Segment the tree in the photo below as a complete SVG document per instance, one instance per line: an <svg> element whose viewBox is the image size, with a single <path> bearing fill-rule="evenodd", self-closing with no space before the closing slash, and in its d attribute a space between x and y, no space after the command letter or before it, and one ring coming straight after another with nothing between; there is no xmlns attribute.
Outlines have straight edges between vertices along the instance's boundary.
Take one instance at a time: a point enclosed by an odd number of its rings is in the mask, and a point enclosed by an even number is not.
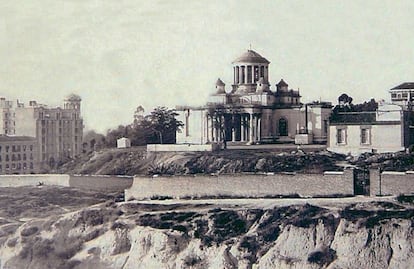
<svg viewBox="0 0 414 269"><path fill-rule="evenodd" d="M122 137L128 137L128 126L120 125L115 129L112 129L108 130L105 140L106 142L106 146L109 147L116 147L117 142L117 138L118 139Z"/></svg>
<svg viewBox="0 0 414 269"><path fill-rule="evenodd" d="M348 107L352 106L352 104L353 98L349 96L345 93L341 94L338 98L338 104L341 106L348 106Z"/></svg>
<svg viewBox="0 0 414 269"><path fill-rule="evenodd" d="M83 150L85 153L88 152L101 149L101 148L105 147L106 142L105 141L105 136L92 130L86 133L83 138Z"/></svg>
<svg viewBox="0 0 414 269"><path fill-rule="evenodd" d="M372 98L369 102L365 101L364 103L358 104L352 104L353 98L344 93L338 97L338 103L334 108L329 120L333 121L338 120L340 117L340 113L349 112L372 112L377 110L378 108L378 103Z"/></svg>
<svg viewBox="0 0 414 269"><path fill-rule="evenodd" d="M144 114L145 110L144 109L140 104L136 109L133 116L133 127L138 126L143 122L144 118Z"/></svg>
<svg viewBox="0 0 414 269"><path fill-rule="evenodd" d="M353 110L358 112L365 111L376 111L378 108L378 103L373 98L368 102L365 101L365 102L361 104L357 104L353 106Z"/></svg>
<svg viewBox="0 0 414 269"><path fill-rule="evenodd" d="M141 124L141 126L144 130L147 135L147 142L152 143L164 143L168 144L175 143L176 139L176 132L181 130L184 124L176 119L177 114L174 109L169 109L165 107L157 107L148 115L144 117L144 119Z"/></svg>

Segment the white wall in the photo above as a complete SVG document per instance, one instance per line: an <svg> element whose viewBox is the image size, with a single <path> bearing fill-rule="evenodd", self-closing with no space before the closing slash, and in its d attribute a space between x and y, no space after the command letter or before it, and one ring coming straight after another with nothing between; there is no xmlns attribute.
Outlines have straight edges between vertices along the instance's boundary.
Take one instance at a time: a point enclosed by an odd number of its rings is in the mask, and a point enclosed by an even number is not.
<svg viewBox="0 0 414 269"><path fill-rule="evenodd" d="M40 184L47 185L52 185L69 187L70 176L65 174L35 174L31 175L0 175L0 187L9 187L32 186L36 186Z"/></svg>
<svg viewBox="0 0 414 269"><path fill-rule="evenodd" d="M184 127L182 128L181 132L177 132L176 141L177 144L183 144L187 143L192 144L203 144L207 143L207 128L205 119L207 111L188 109L190 110L179 111L175 111L179 114L176 119L184 123ZM186 123L186 113L188 116L188 126ZM188 132L185 131L188 127Z"/></svg>
<svg viewBox="0 0 414 269"><path fill-rule="evenodd" d="M371 152L374 150L379 153L388 152L395 152L404 150L401 125L399 122L394 124L374 125L364 125L330 126L329 133L328 150L336 153L358 155L365 152ZM361 132L361 127L367 127L371 128L371 143L367 145L362 145L360 136ZM341 145L337 143L337 129L342 127L346 128L346 144Z"/></svg>
<svg viewBox="0 0 414 269"><path fill-rule="evenodd" d="M147 152L171 152L202 151L214 151L219 149L219 144L218 144L212 143L214 144L151 144L147 145Z"/></svg>

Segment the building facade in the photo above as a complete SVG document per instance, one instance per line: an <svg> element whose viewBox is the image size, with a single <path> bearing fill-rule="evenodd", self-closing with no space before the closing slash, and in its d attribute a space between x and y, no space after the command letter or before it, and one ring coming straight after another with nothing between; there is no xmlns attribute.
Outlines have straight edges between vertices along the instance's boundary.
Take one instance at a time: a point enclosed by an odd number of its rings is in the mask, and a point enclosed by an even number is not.
<svg viewBox="0 0 414 269"><path fill-rule="evenodd" d="M131 143L130 139L125 137L120 137L122 138L117 139L117 148L129 148L131 147Z"/></svg>
<svg viewBox="0 0 414 269"><path fill-rule="evenodd" d="M0 100L0 107L2 110L2 123L1 134L9 135L12 141L17 136L31 137L36 140L36 160L38 160L38 167L51 167L61 161L69 158L73 158L81 153L82 149L83 127L83 120L81 116L81 98L76 95L72 94L64 99L63 108L59 107L51 108L31 100L27 106L22 103L7 101L4 98Z"/></svg>
<svg viewBox="0 0 414 269"><path fill-rule="evenodd" d="M0 135L15 135L15 117L14 108L20 105L18 101L15 103L11 101L7 100L3 97L1 97L0 100Z"/></svg>
<svg viewBox="0 0 414 269"><path fill-rule="evenodd" d="M83 120L81 116L81 98L73 94L64 99L63 108L49 108L34 101L29 102L29 106L20 106L15 109L16 129L16 134L20 135L36 137L39 147L39 160L44 164L52 166L61 160L69 158L73 158L81 153L82 149L83 125Z"/></svg>
<svg viewBox="0 0 414 269"><path fill-rule="evenodd" d="M405 82L389 90L391 97L391 103L399 105L405 109L411 110L412 108L412 104L414 100L414 82Z"/></svg>
<svg viewBox="0 0 414 269"><path fill-rule="evenodd" d="M367 152L379 153L403 151L409 147L413 142L413 133L411 127L413 119L413 112L405 110L400 106L392 104L381 104L376 111L370 112L348 112L333 114L330 123L328 145L328 150L338 153L356 155Z"/></svg>
<svg viewBox="0 0 414 269"><path fill-rule="evenodd" d="M39 172L38 148L37 141L34 137L20 136L14 136L0 135L0 174L30 174Z"/></svg>
<svg viewBox="0 0 414 269"><path fill-rule="evenodd" d="M269 61L253 50L249 50L233 61L233 82L231 89L227 91L225 83L219 78L216 83L215 92L210 96L206 105L201 107L177 107L178 117L184 124L184 130L177 133L177 143L201 144L221 142L240 142L248 144L275 142L285 143L294 142L298 135L309 137L309 143L326 143L328 131L328 121L332 106L329 102L315 102L304 105L301 101L301 96L298 90L289 89L288 84L282 79L276 85L275 91L272 91L269 81Z"/></svg>

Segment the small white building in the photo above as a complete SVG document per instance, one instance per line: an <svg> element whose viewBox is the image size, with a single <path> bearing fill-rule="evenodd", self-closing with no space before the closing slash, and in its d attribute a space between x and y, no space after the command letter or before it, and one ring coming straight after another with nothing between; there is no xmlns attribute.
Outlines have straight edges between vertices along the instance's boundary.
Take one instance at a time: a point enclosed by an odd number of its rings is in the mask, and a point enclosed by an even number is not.
<svg viewBox="0 0 414 269"><path fill-rule="evenodd" d="M117 140L117 148L130 148L131 146L131 142L129 138L123 137L118 139Z"/></svg>
<svg viewBox="0 0 414 269"><path fill-rule="evenodd" d="M367 152L376 152L378 153L404 151L412 142L412 137L410 125L412 112L403 110L401 106L390 104L380 105L376 111L364 112L345 112L332 115L329 128L328 145L328 150L336 153L356 155Z"/></svg>

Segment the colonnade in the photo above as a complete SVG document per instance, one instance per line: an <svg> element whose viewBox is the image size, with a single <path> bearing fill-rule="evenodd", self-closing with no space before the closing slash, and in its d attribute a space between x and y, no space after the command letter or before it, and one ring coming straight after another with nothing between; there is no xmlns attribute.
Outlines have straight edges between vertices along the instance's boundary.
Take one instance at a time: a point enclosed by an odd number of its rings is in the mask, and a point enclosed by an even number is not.
<svg viewBox="0 0 414 269"><path fill-rule="evenodd" d="M234 84L255 84L262 76L267 82L268 80L268 66L266 65L239 65L233 67L234 69Z"/></svg>
<svg viewBox="0 0 414 269"><path fill-rule="evenodd" d="M205 121L207 133L207 141L212 142L223 142L224 140L228 141L237 142L245 142L251 144L255 143L260 141L261 135L262 124L261 123L261 115L253 113L226 113L219 116L206 115Z"/></svg>

